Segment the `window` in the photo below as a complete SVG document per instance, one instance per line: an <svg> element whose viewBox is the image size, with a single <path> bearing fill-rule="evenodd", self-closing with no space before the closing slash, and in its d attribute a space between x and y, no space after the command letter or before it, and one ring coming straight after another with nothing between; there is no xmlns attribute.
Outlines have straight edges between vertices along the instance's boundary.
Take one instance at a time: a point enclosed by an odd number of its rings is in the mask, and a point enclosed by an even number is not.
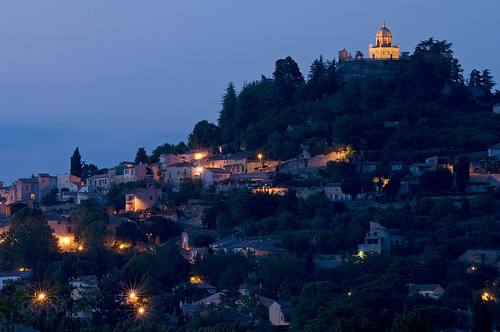
<svg viewBox="0 0 500 332"><path fill-rule="evenodd" d="M150 196L150 200L153 200L153 196Z"/></svg>
<svg viewBox="0 0 500 332"><path fill-rule="evenodd" d="M35 200L35 194L31 194L31 200Z"/></svg>

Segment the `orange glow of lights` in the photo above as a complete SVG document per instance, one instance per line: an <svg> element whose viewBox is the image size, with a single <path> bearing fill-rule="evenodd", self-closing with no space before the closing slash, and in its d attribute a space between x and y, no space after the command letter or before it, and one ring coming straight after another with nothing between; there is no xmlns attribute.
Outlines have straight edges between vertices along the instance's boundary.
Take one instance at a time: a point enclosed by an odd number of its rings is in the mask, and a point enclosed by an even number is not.
<svg viewBox="0 0 500 332"><path fill-rule="evenodd" d="M70 242L70 238L68 237L64 237L63 240L64 245L65 244L69 244Z"/></svg>
<svg viewBox="0 0 500 332"><path fill-rule="evenodd" d="M138 313L142 315L143 314L145 313L145 308L144 307L140 307L138 310Z"/></svg>
<svg viewBox="0 0 500 332"><path fill-rule="evenodd" d="M122 244L118 247L121 249L125 248L124 247L124 245Z"/></svg>
<svg viewBox="0 0 500 332"><path fill-rule="evenodd" d="M194 156L195 159L197 160L203 158L203 154L201 153L196 153Z"/></svg>
<svg viewBox="0 0 500 332"><path fill-rule="evenodd" d="M39 301L40 300L44 300L45 298L45 294L44 293L40 293L38 296Z"/></svg>
<svg viewBox="0 0 500 332"><path fill-rule="evenodd" d="M201 284L203 282L200 277L196 276L191 276L190 278L190 282L193 284Z"/></svg>

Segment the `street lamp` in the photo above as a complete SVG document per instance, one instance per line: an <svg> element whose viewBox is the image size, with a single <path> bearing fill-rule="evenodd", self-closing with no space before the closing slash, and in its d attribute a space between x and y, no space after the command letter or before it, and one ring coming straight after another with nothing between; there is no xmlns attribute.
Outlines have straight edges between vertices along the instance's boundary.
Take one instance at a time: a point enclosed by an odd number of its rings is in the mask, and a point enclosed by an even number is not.
<svg viewBox="0 0 500 332"><path fill-rule="evenodd" d="M150 239L152 235L152 233L147 233L148 239L148 245L150 245Z"/></svg>
<svg viewBox="0 0 500 332"><path fill-rule="evenodd" d="M258 154L259 161L262 163L262 156L263 158L262 154Z"/></svg>

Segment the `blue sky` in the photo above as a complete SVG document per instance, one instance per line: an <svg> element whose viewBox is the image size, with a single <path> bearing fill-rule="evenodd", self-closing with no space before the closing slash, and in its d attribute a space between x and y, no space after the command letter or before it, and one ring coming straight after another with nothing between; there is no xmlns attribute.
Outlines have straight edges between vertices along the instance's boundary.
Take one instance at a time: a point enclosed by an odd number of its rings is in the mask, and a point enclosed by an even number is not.
<svg viewBox="0 0 500 332"><path fill-rule="evenodd" d="M328 59L336 58L339 50L345 48L353 54L358 50L368 54L368 45L375 42L375 35L384 20L402 51L412 52L417 43L430 37L451 42L466 76L473 69L490 69L496 81L500 81L499 46L498 42L500 1L355 1L340 2L334 1L257 0L251 1L126 1L28 1L0 2L0 178L7 186L18 178L44 172L54 175L69 172L69 159L75 148L79 147L83 160L101 167L112 167L124 160L133 160L138 148L145 146L148 153L165 142L174 143L184 140L197 122L205 119L216 124L222 94L231 80L239 90L244 83L259 79L261 75L272 76L275 60L289 56L296 60L306 76L311 62L321 54Z"/></svg>

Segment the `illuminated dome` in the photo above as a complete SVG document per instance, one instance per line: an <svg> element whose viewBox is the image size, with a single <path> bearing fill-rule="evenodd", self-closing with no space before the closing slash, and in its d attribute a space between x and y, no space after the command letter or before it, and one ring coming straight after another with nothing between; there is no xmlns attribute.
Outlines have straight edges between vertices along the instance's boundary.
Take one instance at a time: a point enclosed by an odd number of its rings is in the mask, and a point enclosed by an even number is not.
<svg viewBox="0 0 500 332"><path fill-rule="evenodd" d="M392 40L392 34L389 29L385 25L385 21L384 19L382 28L378 30L376 37L376 45L370 44L369 47L369 58L377 60L378 59L399 59L399 45L393 45Z"/></svg>
<svg viewBox="0 0 500 332"><path fill-rule="evenodd" d="M383 22L383 27L377 32L376 39L376 45L379 46L392 46L392 35L389 29L385 27L385 19Z"/></svg>

